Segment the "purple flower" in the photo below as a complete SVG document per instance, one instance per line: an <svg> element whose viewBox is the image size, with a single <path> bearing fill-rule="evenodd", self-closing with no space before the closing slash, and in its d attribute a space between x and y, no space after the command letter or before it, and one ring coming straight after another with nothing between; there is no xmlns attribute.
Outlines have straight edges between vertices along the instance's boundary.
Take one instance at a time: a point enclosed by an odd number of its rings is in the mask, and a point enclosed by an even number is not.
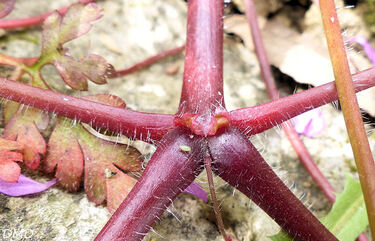
<svg viewBox="0 0 375 241"><path fill-rule="evenodd" d="M202 188L200 185L194 182L183 191L186 193L188 193L193 195L199 198L205 202L207 203L208 201L207 194Z"/></svg>
<svg viewBox="0 0 375 241"><path fill-rule="evenodd" d="M38 193L46 190L55 184L56 184L56 179L52 179L52 180L46 183L40 183L33 180L21 174L17 182L6 182L0 179L0 193L2 193L11 196L15 196L15 197Z"/></svg>
<svg viewBox="0 0 375 241"><path fill-rule="evenodd" d="M322 113L320 109L314 109L310 111L309 111L297 116L292 120L294 127L297 132L298 133L310 138L313 138L317 136L324 130L326 125Z"/></svg>
<svg viewBox="0 0 375 241"><path fill-rule="evenodd" d="M366 54L374 66L375 64L375 51L367 40L362 36L356 36L349 39L347 40L350 42L355 42L361 45L363 48Z"/></svg>

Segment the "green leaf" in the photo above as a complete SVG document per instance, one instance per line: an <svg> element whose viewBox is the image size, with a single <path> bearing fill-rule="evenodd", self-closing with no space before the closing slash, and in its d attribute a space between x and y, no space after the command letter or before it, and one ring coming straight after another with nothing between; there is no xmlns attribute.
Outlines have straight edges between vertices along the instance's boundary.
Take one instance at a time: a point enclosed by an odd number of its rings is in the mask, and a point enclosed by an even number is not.
<svg viewBox="0 0 375 241"><path fill-rule="evenodd" d="M39 68L46 64L53 64L67 85L76 90L87 90L88 83L86 82L89 80L97 84L106 84L106 78L114 73L113 66L108 63L103 57L93 54L81 59L77 60L68 55L68 49L63 47L64 44L88 32L92 26L92 22L102 17L103 9L93 3L85 5L81 4L74 4L69 8L64 17L57 12L52 13L43 23L42 52L40 60L36 65Z"/></svg>
<svg viewBox="0 0 375 241"><path fill-rule="evenodd" d="M360 183L356 181L348 175L347 180L344 191L336 197L337 199L328 215L320 219L324 226L328 228L340 241L352 241L356 239L360 233L362 233L368 225L368 219L365 205L361 188ZM293 241L284 231L280 231L279 233L269 238L274 241Z"/></svg>

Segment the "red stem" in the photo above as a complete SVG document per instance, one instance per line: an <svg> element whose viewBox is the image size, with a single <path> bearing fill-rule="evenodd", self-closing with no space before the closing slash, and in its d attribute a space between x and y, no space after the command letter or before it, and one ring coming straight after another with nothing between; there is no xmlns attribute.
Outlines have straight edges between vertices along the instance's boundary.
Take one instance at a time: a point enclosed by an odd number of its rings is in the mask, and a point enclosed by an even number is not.
<svg viewBox="0 0 375 241"><path fill-rule="evenodd" d="M253 135L262 132L275 126L298 115L315 108L331 102L338 99L335 84L332 82L314 88L272 101L264 104L252 107L248 107L236 110L230 112L230 120L232 125L237 127L246 133ZM375 85L375 67L362 71L353 75L354 84L356 92L369 88Z"/></svg>
<svg viewBox="0 0 375 241"><path fill-rule="evenodd" d="M21 58L19 58L8 56L1 54L0 55L0 64L9 66L16 67L23 64L27 66L30 66L36 63L39 59L39 57Z"/></svg>
<svg viewBox="0 0 375 241"><path fill-rule="evenodd" d="M265 83L268 94L272 100L279 99L279 94L274 80L272 74L271 69L266 52L263 42L262 36L259 28L255 6L252 0L244 0L245 8L245 12L247 19L248 23L250 26L251 33L255 51L257 56L260 67L262 78Z"/></svg>
<svg viewBox="0 0 375 241"><path fill-rule="evenodd" d="M116 71L114 75L110 78L120 77L134 72L144 68L154 63L155 62L167 57L181 53L185 48L185 44L181 46L177 47L161 52L156 55L146 59L128 68L122 70Z"/></svg>
<svg viewBox="0 0 375 241"><path fill-rule="evenodd" d="M0 78L0 96L14 101L27 104L46 111L53 112L66 117L79 120L85 123L88 123L98 128L103 128L145 141L150 142L153 140L160 140L173 125L173 116L165 114L144 113L121 108L114 107L62 94L54 92L49 90L45 90L2 78Z"/></svg>
<svg viewBox="0 0 375 241"><path fill-rule="evenodd" d="M192 183L196 176L202 171L203 165L203 154L201 146L204 144L203 138L199 137L190 138L191 132L184 128L177 128L167 134L159 145L157 150L153 155L144 172L125 200L116 211L96 238L95 241L102 241L123 240L128 241L137 240L141 240L154 223L177 196L179 194ZM191 147L191 152L184 152L180 148L183 144Z"/></svg>
<svg viewBox="0 0 375 241"><path fill-rule="evenodd" d="M187 36L185 60L185 67L182 91L178 114L193 113L206 115L215 112L218 106L224 106L223 97L223 13L224 1L212 0L188 0Z"/></svg>
<svg viewBox="0 0 375 241"><path fill-rule="evenodd" d="M218 226L219 230L225 241L230 240L226 233L224 228L224 224L220 211L215 192L215 190L213 178L211 164L211 157L208 156L204 158L204 164L206 171L209 187L211 197L213 205L214 211Z"/></svg>
<svg viewBox="0 0 375 241"><path fill-rule="evenodd" d="M25 104L71 118L75 118L85 123L90 123L98 128L106 128L113 131L122 133L145 141L160 140L165 134L174 124L172 115L145 113L112 107L54 92L37 88L17 82L0 78L0 96L4 98ZM233 111L230 114L231 124L239 128L244 132L254 134L259 133L295 116L311 109L333 101L337 100L337 95L335 86L332 82L327 84L264 104L258 106L245 108ZM354 83L357 92L371 87L375 85L375 67L353 75Z"/></svg>
<svg viewBox="0 0 375 241"><path fill-rule="evenodd" d="M135 64L128 68L116 71L113 75L107 77L110 78L114 78L119 77L130 74L134 72L138 71L151 65L158 61L170 56L172 56L182 52L185 48L185 45L181 45L183 46L176 47L159 53L140 62ZM39 57L25 58L17 58L4 55L0 54L0 64L5 65L14 66L14 67L20 64L21 63L26 65L29 66L35 63L39 60Z"/></svg>
<svg viewBox="0 0 375 241"><path fill-rule="evenodd" d="M285 132L289 141L296 152L301 162L313 180L317 185L331 204L335 202L336 198L334 190L332 186L328 181L320 170L315 163L306 148L306 147L295 130L290 121L288 121L282 124L283 129Z"/></svg>
<svg viewBox="0 0 375 241"><path fill-rule="evenodd" d="M54 12L55 11L51 11L40 15L24 18L18 19L12 19L0 20L0 28L3 29L12 29L29 27L38 25L43 23L43 22L50 14ZM62 8L57 10L61 15L64 15L70 6L66 6ZM96 0L80 0L81 3L86 4L94 1Z"/></svg>
<svg viewBox="0 0 375 241"><path fill-rule="evenodd" d="M268 214L272 218L295 240L323 240L328 241L333 240L337 240L300 201L285 185L272 170L248 139L235 128L229 127L224 133L218 136L213 136L208 139L210 151L214 160L213 165L216 169L213 169L219 176L246 195Z"/></svg>
<svg viewBox="0 0 375 241"><path fill-rule="evenodd" d="M263 79L267 89L268 94L273 101L279 99L279 93L277 89L275 81L273 77L265 48L263 42L257 19L256 9L253 0L244 0L245 6L245 11L252 35L252 39L254 44ZM335 200L335 196L334 189L316 165L301 139L296 131L293 127L290 121L288 121L282 124L283 129L292 146L296 152L301 162L313 180L318 186L326 197L332 204Z"/></svg>

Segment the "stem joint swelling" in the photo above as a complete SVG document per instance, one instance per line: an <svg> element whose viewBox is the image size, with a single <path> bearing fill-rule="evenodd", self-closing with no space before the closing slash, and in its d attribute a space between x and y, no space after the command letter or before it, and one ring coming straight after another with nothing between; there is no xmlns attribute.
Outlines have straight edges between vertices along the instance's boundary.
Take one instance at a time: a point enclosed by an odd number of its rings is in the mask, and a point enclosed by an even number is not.
<svg viewBox="0 0 375 241"><path fill-rule="evenodd" d="M177 126L182 126L186 127L192 131L195 135L202 136L212 136L216 134L219 130L225 127L229 126L230 122L229 113L225 111L221 112L217 112L213 117L211 114L205 114L201 115L188 113L184 114L181 116L176 116L174 119L174 124L177 128Z"/></svg>

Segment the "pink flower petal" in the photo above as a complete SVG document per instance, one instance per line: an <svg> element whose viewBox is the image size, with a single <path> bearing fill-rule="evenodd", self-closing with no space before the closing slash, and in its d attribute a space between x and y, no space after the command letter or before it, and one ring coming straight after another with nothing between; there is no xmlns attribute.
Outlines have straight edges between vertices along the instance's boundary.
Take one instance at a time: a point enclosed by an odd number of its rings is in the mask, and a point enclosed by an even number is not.
<svg viewBox="0 0 375 241"><path fill-rule="evenodd" d="M56 184L56 179L54 179L46 183L40 183L33 180L23 175L20 175L18 182L14 183L7 182L3 181L0 178L0 193L2 193L11 196L16 196L14 197L38 193L48 189L49 188L55 184Z"/></svg>
<svg viewBox="0 0 375 241"><path fill-rule="evenodd" d="M375 64L375 51L372 47L370 43L364 37L360 36L356 36L349 39L347 40L350 42L355 42L361 45L363 48L366 54L374 66Z"/></svg>
<svg viewBox="0 0 375 241"><path fill-rule="evenodd" d="M310 138L313 138L319 135L325 128L325 121L323 117L322 113L320 109L314 109L312 110L304 113L300 115L293 118L293 123L294 127L297 132L298 133Z"/></svg>
<svg viewBox="0 0 375 241"><path fill-rule="evenodd" d="M193 195L199 198L205 202L207 203L208 201L207 194L202 188L200 185L194 182L183 191L186 193L188 193Z"/></svg>

